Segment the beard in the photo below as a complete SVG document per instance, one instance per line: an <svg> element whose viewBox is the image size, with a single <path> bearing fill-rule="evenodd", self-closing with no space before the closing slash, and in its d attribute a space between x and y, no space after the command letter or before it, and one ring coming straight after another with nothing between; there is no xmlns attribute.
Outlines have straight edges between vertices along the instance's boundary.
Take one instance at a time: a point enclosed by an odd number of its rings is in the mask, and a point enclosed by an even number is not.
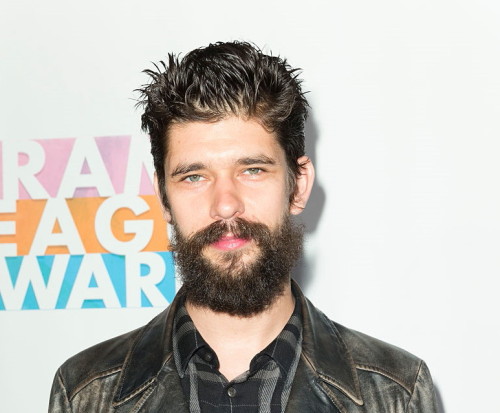
<svg viewBox="0 0 500 413"><path fill-rule="evenodd" d="M303 228L286 216L277 230L272 230L264 224L252 222L239 218L231 222L217 221L188 237L184 237L175 223L173 223L174 235L171 246L174 252L174 258L179 270L187 300L193 305L208 308L214 311L242 317L248 317L262 312L283 294L286 285L290 280L290 272L301 254L303 242ZM224 251L217 252L213 261L203 255L204 249L222 238L228 232L232 233L235 237L253 241L254 245L248 250Z"/></svg>

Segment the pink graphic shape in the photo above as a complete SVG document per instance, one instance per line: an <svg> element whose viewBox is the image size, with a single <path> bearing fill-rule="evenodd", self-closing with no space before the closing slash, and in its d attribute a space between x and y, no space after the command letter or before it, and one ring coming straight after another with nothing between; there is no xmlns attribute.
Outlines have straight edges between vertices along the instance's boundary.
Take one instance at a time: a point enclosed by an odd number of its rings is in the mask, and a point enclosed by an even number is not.
<svg viewBox="0 0 500 413"><path fill-rule="evenodd" d="M130 146L130 136L108 136L104 137L95 137L96 143L116 194L120 194L123 193L125 183L126 171Z"/></svg>
<svg viewBox="0 0 500 413"><path fill-rule="evenodd" d="M4 199L3 188L3 152L2 141L0 141L0 199Z"/></svg>
<svg viewBox="0 0 500 413"><path fill-rule="evenodd" d="M73 196L75 198L96 197L100 195L95 187L84 187L82 188L75 188ZM80 174L84 175L92 173L88 164L87 160L84 160L80 173Z"/></svg>
<svg viewBox="0 0 500 413"><path fill-rule="evenodd" d="M35 175L36 178L48 193L50 197L56 197L74 142L74 138L65 138L63 139L35 140L42 146L45 153L45 160L43 169ZM19 195L18 199L32 199L25 189L23 185L19 181ZM21 153L19 153L18 165L25 165L29 160L26 154Z"/></svg>
<svg viewBox="0 0 500 413"><path fill-rule="evenodd" d="M141 171L140 191L140 195L153 195L154 191L153 184L144 166L142 166Z"/></svg>
<svg viewBox="0 0 500 413"><path fill-rule="evenodd" d="M19 199L30 199L31 197L28 192L25 188L21 181L18 182L18 187ZM27 154L21 152L19 153L18 154L18 165L20 166L24 166L28 164L29 160L29 158Z"/></svg>
<svg viewBox="0 0 500 413"><path fill-rule="evenodd" d="M82 168L80 172L82 174L89 174L90 172L90 170L87 160L85 160L82 166Z"/></svg>

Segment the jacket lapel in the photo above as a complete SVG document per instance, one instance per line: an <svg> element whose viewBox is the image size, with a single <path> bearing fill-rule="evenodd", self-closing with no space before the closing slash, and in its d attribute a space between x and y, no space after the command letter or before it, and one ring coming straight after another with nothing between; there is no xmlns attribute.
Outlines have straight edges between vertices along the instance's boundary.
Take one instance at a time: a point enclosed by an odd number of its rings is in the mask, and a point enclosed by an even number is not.
<svg viewBox="0 0 500 413"><path fill-rule="evenodd" d="M318 385L314 372L310 367L305 359L301 358L299 362L285 411L285 413L302 413L306 412L325 413L338 413L339 411L335 404L325 394Z"/></svg>
<svg viewBox="0 0 500 413"><path fill-rule="evenodd" d="M335 398L329 386L332 386L339 390L359 406L363 405L359 381L354 363L350 354L335 325L304 296L296 283L292 280L292 287L296 296L302 303L303 327L302 357L305 361L304 365L309 374L309 379L315 384L314 389L323 388L322 393L328 393L330 401ZM303 380L299 376L305 372L297 370L296 379ZM335 402L341 412L343 408L339 402Z"/></svg>
<svg viewBox="0 0 500 413"><path fill-rule="evenodd" d="M138 336L125 360L115 393L113 404L117 407L123 404L127 404L128 400L137 399L142 403L159 387L163 386L163 379L174 388L178 387L180 391L179 395L183 395L179 380L172 358L172 332L173 320L179 301L183 298L180 290L169 307L157 316L141 330ZM176 413L182 412L176 409Z"/></svg>

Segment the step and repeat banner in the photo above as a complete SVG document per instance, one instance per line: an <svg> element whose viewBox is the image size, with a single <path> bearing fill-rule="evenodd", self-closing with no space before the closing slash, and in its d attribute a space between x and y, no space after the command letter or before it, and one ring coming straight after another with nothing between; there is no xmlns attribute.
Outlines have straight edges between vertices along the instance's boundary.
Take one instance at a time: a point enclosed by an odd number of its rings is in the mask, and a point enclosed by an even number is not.
<svg viewBox="0 0 500 413"><path fill-rule="evenodd" d="M105 136L107 137L6 141L0 142L0 311L17 310L143 307L154 306L165 307L175 294L174 268L160 206L153 191L151 164L147 140L126 136Z"/></svg>

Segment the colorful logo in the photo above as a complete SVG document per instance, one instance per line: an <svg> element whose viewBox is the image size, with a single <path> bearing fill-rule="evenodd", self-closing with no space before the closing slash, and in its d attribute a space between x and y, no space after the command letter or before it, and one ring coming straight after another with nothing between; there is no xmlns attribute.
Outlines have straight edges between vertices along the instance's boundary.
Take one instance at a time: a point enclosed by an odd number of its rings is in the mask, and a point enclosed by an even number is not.
<svg viewBox="0 0 500 413"><path fill-rule="evenodd" d="M0 310L166 306L174 297L176 288L173 262L161 209L153 190L153 169L147 139L128 136L12 141L0 141Z"/></svg>

